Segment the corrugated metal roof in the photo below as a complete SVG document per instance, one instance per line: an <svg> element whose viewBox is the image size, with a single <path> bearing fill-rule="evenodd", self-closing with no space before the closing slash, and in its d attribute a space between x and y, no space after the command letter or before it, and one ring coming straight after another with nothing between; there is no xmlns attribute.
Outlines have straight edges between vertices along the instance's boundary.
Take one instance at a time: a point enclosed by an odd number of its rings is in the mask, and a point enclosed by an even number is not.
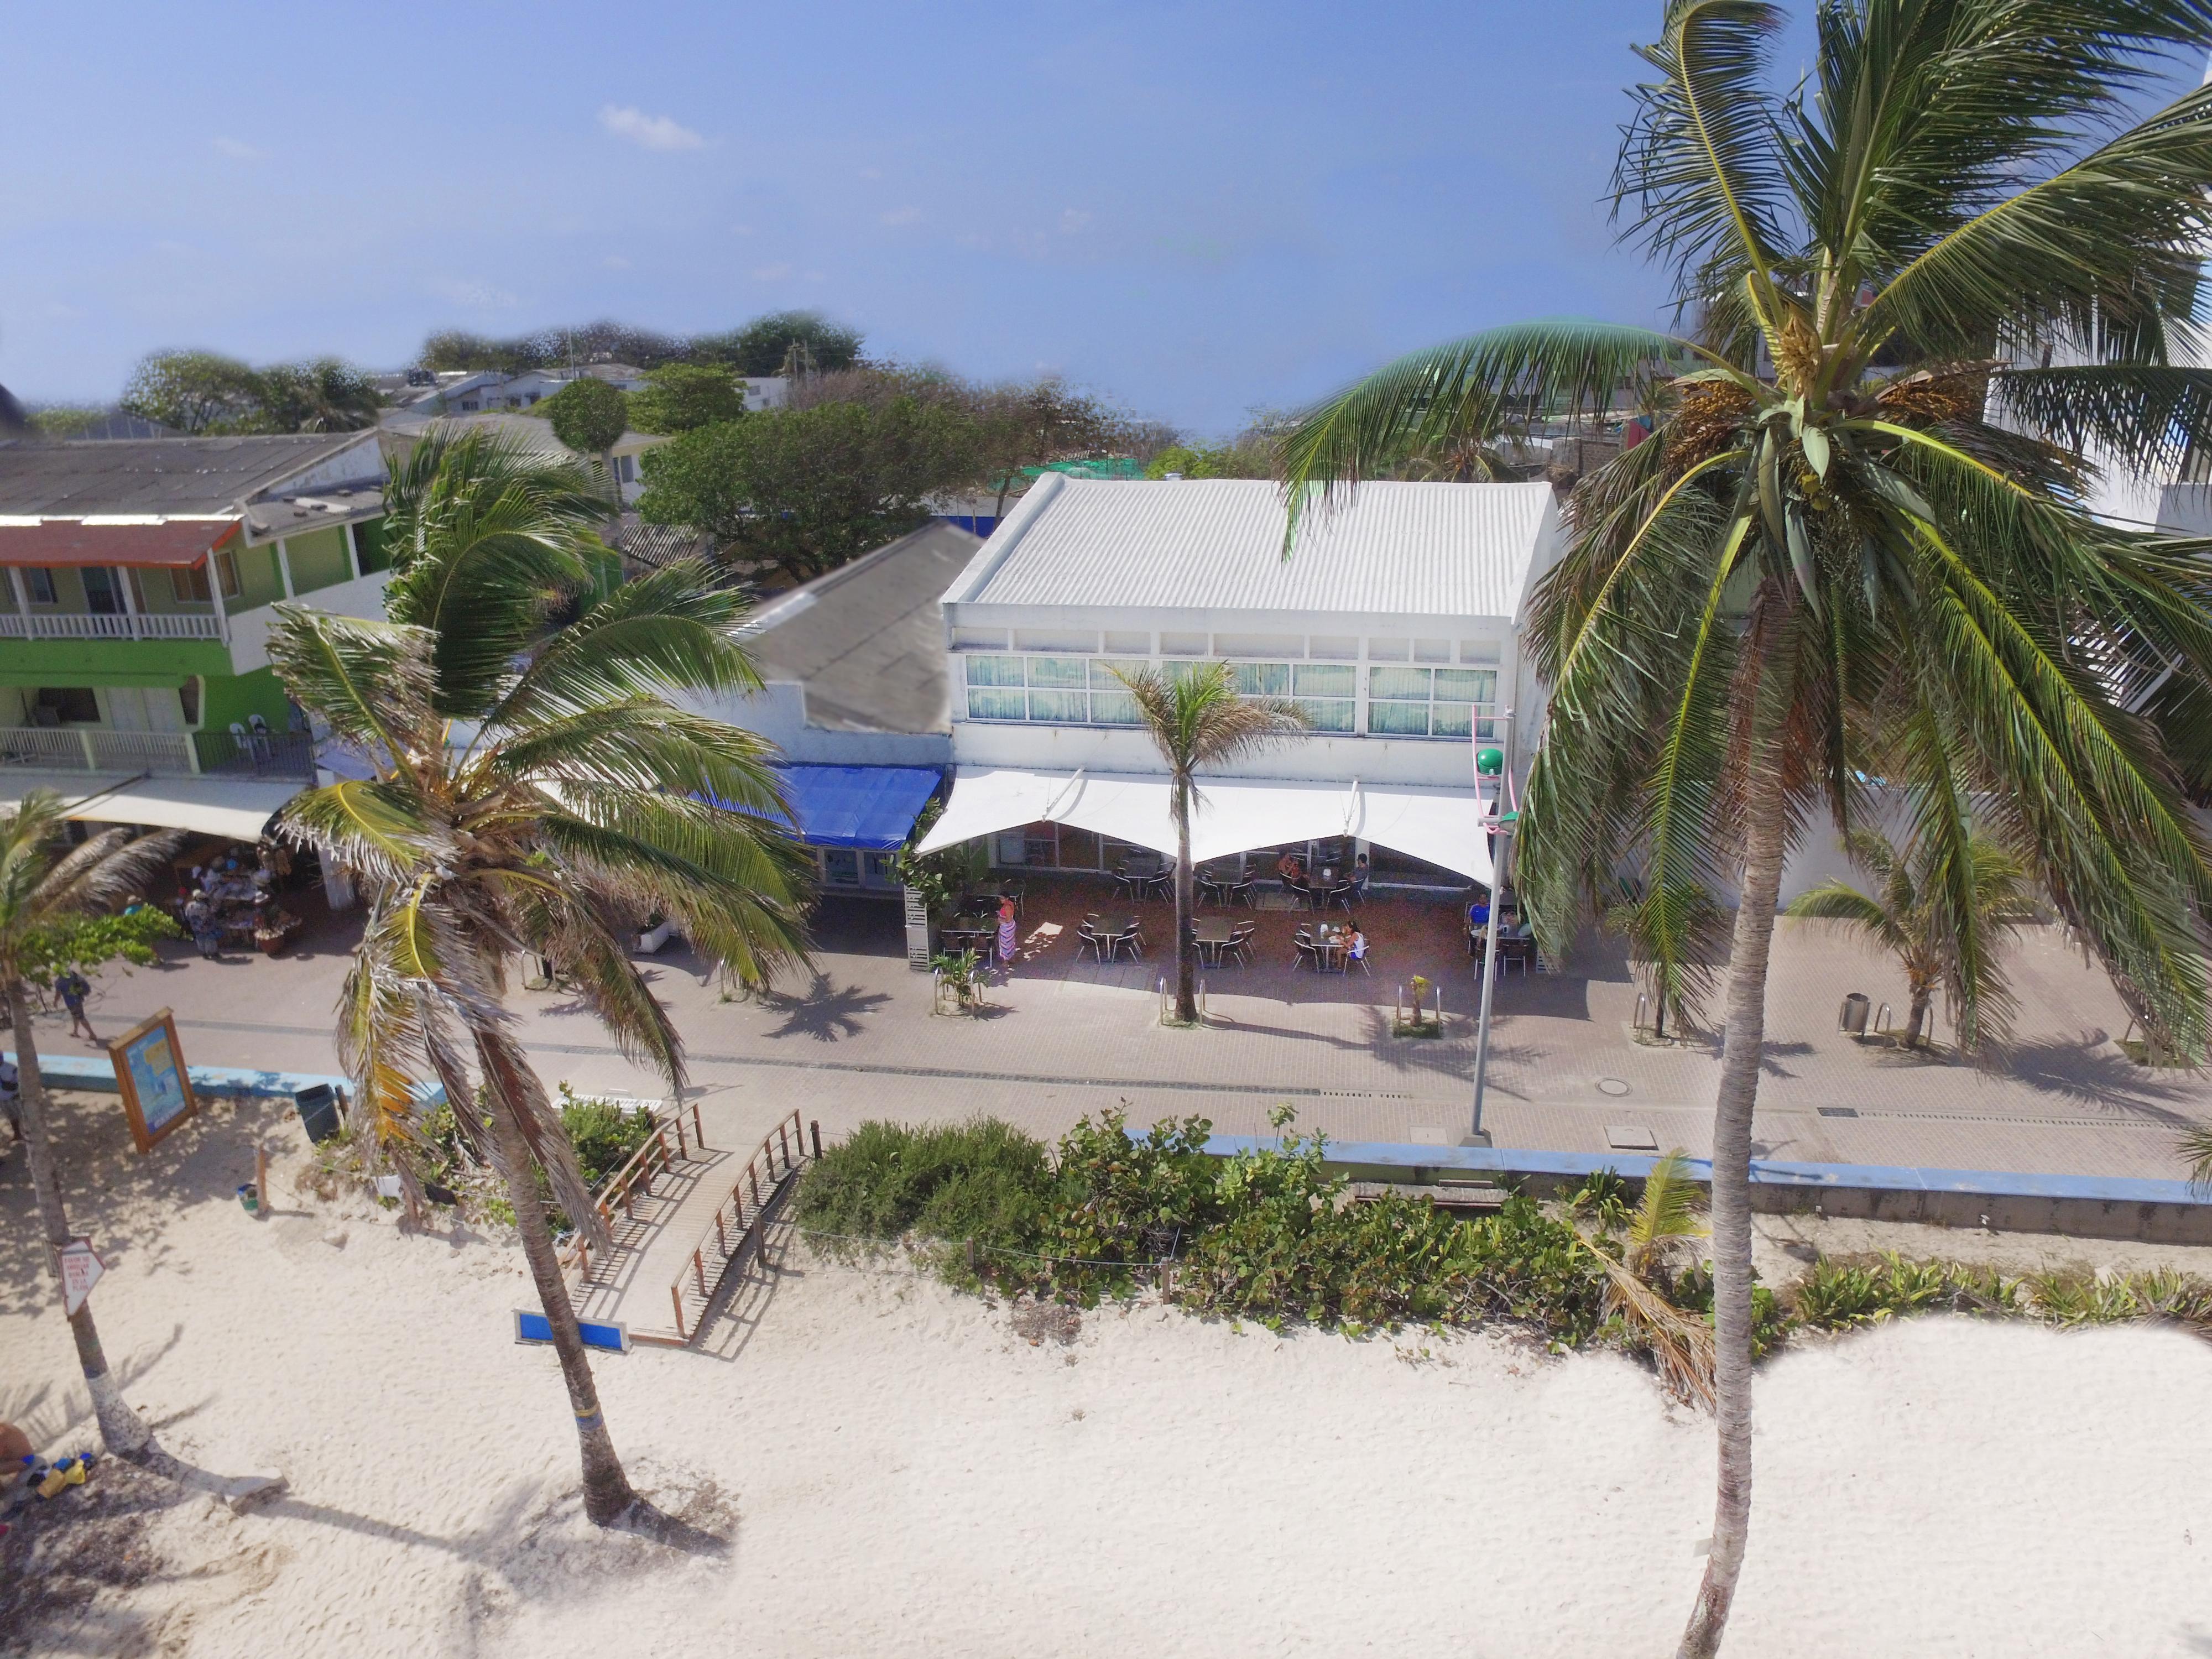
<svg viewBox="0 0 2212 1659"><path fill-rule="evenodd" d="M136 513L185 515L231 511L270 488L311 470L369 435L363 431L327 434L293 434L0 443L0 514L54 516ZM363 473L377 471L371 449Z"/></svg>
<svg viewBox="0 0 2212 1659"><path fill-rule="evenodd" d="M987 604L1517 617L1526 592L1553 495L1549 485L1370 483L1306 518L1289 559L1282 556L1286 510L1273 483L1246 480L1107 481L1045 477L994 534L946 600Z"/></svg>

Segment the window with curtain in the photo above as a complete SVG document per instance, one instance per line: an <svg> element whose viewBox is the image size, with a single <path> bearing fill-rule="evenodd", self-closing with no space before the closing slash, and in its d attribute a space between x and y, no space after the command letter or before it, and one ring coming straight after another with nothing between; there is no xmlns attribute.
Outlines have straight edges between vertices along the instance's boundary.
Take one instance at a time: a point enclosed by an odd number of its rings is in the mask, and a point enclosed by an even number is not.
<svg viewBox="0 0 2212 1659"><path fill-rule="evenodd" d="M1464 739L1476 735L1478 725L1484 738L1493 736L1496 671L1375 665L1369 668L1368 730L1371 734Z"/></svg>

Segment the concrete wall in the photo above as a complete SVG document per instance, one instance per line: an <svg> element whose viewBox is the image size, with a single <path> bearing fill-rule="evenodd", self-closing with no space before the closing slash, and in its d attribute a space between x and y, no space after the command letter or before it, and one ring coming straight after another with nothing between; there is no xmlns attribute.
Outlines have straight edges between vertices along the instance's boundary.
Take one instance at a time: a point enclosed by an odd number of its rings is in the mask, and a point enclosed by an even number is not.
<svg viewBox="0 0 2212 1659"><path fill-rule="evenodd" d="M312 596L313 608L337 615L380 620L385 616L383 594L390 573L379 572L316 590ZM245 674L265 667L269 660L266 645L268 635L276 619L274 611L264 606L249 610L234 608L230 617L230 660L236 672Z"/></svg>
<svg viewBox="0 0 2212 1659"><path fill-rule="evenodd" d="M770 684L753 697L690 701L702 713L760 735L776 744L788 760L802 764L943 767L951 763L951 739L947 735L857 732L811 726L805 723L803 687L788 682Z"/></svg>

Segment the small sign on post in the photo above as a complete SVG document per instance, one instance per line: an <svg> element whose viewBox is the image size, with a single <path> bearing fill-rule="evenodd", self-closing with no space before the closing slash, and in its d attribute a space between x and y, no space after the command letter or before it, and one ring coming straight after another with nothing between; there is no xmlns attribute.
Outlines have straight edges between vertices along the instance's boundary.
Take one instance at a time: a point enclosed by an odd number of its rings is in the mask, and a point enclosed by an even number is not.
<svg viewBox="0 0 2212 1659"><path fill-rule="evenodd" d="M88 1236L75 1238L58 1252L66 1314L73 1317L83 1306L93 1287L106 1271L105 1264L94 1250Z"/></svg>

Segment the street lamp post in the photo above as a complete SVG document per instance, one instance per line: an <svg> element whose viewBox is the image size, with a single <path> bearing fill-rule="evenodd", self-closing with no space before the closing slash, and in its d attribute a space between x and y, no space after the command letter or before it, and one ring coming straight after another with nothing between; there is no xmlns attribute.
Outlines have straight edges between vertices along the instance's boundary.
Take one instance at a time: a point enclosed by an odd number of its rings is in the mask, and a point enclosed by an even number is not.
<svg viewBox="0 0 2212 1659"><path fill-rule="evenodd" d="M1492 870L1484 950L1471 1125L1460 1144L1464 1146L1490 1146L1492 1139L1482 1123L1491 1027L1492 998L1497 975L1497 951L1499 921L1513 823L1510 823L1505 811L1511 778L1512 709L1503 712L1502 748L1492 751L1476 747L1475 764L1478 783L1486 772L1486 762L1494 756L1498 781L1492 816L1495 826Z"/></svg>

